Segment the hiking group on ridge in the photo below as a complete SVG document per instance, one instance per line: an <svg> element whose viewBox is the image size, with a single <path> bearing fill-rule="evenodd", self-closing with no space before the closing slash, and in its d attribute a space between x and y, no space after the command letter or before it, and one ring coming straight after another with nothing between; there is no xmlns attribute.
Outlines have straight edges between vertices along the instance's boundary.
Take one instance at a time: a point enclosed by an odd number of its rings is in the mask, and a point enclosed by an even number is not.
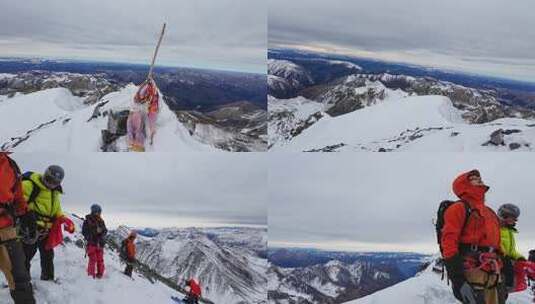
<svg viewBox="0 0 535 304"><path fill-rule="evenodd" d="M75 232L75 225L68 217L64 215L61 206L62 184L65 174L62 167L55 165L49 166L44 173L28 172L22 174L20 168L7 152L0 152L0 269L5 275L11 296L15 304L36 304L31 280L30 270L33 257L39 252L41 271L40 279L44 281L50 281L58 283L54 267L54 248L63 243L63 230L71 234ZM90 206L90 212L84 219L81 232L85 240L84 244L86 255L88 259L87 275L95 279L103 279L105 270L104 252L108 230L102 217L102 207L96 203ZM133 229L123 242L119 254L126 267L124 274L131 277L134 268L137 263L135 241L137 233ZM197 281L192 279L187 281L188 294L184 300L187 303L198 303L201 296L200 286Z"/></svg>

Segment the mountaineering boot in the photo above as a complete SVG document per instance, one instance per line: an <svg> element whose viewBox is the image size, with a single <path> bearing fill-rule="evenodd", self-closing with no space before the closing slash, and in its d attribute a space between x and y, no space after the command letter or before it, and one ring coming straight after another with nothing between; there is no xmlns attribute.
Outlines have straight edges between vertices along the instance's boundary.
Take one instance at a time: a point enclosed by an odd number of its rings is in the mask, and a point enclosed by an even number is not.
<svg viewBox="0 0 535 304"><path fill-rule="evenodd" d="M16 304L34 304L36 303L33 295L33 290L32 286L29 282L26 286L19 286L15 289L10 291L11 296L15 303Z"/></svg>
<svg viewBox="0 0 535 304"><path fill-rule="evenodd" d="M33 304L35 303L32 286L30 282L30 277L25 266L25 260L21 244L18 240L11 240L4 243L0 251L3 260L9 262L5 265L1 265L6 275L9 287L12 288L10 291L11 296L16 304Z"/></svg>

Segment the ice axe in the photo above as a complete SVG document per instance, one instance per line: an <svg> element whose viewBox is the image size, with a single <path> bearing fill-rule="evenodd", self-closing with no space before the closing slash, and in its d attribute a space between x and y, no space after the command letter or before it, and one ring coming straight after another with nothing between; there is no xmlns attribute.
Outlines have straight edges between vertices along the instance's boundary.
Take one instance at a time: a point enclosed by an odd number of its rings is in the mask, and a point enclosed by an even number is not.
<svg viewBox="0 0 535 304"><path fill-rule="evenodd" d="M147 79L152 79L152 75L155 62L159 49L161 43L165 32L166 27L166 23L164 21L162 28L157 44L154 52L150 67L148 74Z"/></svg>

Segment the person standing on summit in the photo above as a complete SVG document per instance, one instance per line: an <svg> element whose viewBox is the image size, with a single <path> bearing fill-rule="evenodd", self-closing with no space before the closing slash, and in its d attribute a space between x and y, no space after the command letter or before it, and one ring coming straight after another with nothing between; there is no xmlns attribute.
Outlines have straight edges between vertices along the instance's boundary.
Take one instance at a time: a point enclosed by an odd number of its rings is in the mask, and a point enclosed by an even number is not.
<svg viewBox="0 0 535 304"><path fill-rule="evenodd" d="M62 167L55 165L50 165L43 174L32 172L28 172L23 175L22 187L25 200L28 202L28 208L35 213L37 220L37 233L35 238L23 236L24 250L26 257L26 266L29 272L31 264L31 262L38 249L40 253L41 275L41 280L50 281L55 281L54 266L54 249L47 246L47 241L51 230L55 221L61 221L64 217L61 206L61 195L63 192L61 184L65 174Z"/></svg>
<svg viewBox="0 0 535 304"><path fill-rule="evenodd" d="M0 271L4 273L10 290L10 295L16 304L35 304L30 275L25 265L25 257L22 245L18 237L15 225L16 217L26 227L31 230L31 233L35 233L36 227L35 218L33 213L28 211L27 204L23 196L20 177L20 171L14 160L10 159L6 152L0 152Z"/></svg>
<svg viewBox="0 0 535 304"><path fill-rule="evenodd" d="M500 304L498 290L500 282L501 261L499 257L501 251L500 234L500 223L498 217L494 211L486 205L485 194L490 188L484 184L479 170L473 170L457 177L453 183L453 191L460 200L449 207L444 214L444 223L440 245L442 254L455 297L464 304Z"/></svg>

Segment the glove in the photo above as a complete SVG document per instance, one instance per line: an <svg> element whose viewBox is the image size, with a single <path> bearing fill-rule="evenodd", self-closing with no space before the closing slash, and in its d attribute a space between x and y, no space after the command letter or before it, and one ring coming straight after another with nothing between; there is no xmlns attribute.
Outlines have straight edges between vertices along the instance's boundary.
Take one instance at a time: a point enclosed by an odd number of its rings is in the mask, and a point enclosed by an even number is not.
<svg viewBox="0 0 535 304"><path fill-rule="evenodd" d="M464 303L471 303L469 302L463 302L464 297L460 290L464 287L465 293L470 294L468 289L465 287L467 286L471 289L471 285L464 285L467 284L464 274L463 258L458 254L450 258L444 260L445 265L448 273L448 276L452 283L452 287L454 295L458 300Z"/></svg>
<svg viewBox="0 0 535 304"><path fill-rule="evenodd" d="M463 258L458 254L450 258L444 260L445 265L447 270L449 279L450 279L455 286L455 283L460 283L458 284L460 287L465 280L466 282L464 274Z"/></svg>
<svg viewBox="0 0 535 304"><path fill-rule="evenodd" d="M475 292L468 282L465 281L461 287L460 286L459 293L461 298L459 299L465 304L477 304L477 297Z"/></svg>
<svg viewBox="0 0 535 304"><path fill-rule="evenodd" d="M35 238L37 231L37 218L36 214L32 211L28 211L23 215L19 217L19 221L20 223L21 229L27 231L28 235L28 237L33 238Z"/></svg>

